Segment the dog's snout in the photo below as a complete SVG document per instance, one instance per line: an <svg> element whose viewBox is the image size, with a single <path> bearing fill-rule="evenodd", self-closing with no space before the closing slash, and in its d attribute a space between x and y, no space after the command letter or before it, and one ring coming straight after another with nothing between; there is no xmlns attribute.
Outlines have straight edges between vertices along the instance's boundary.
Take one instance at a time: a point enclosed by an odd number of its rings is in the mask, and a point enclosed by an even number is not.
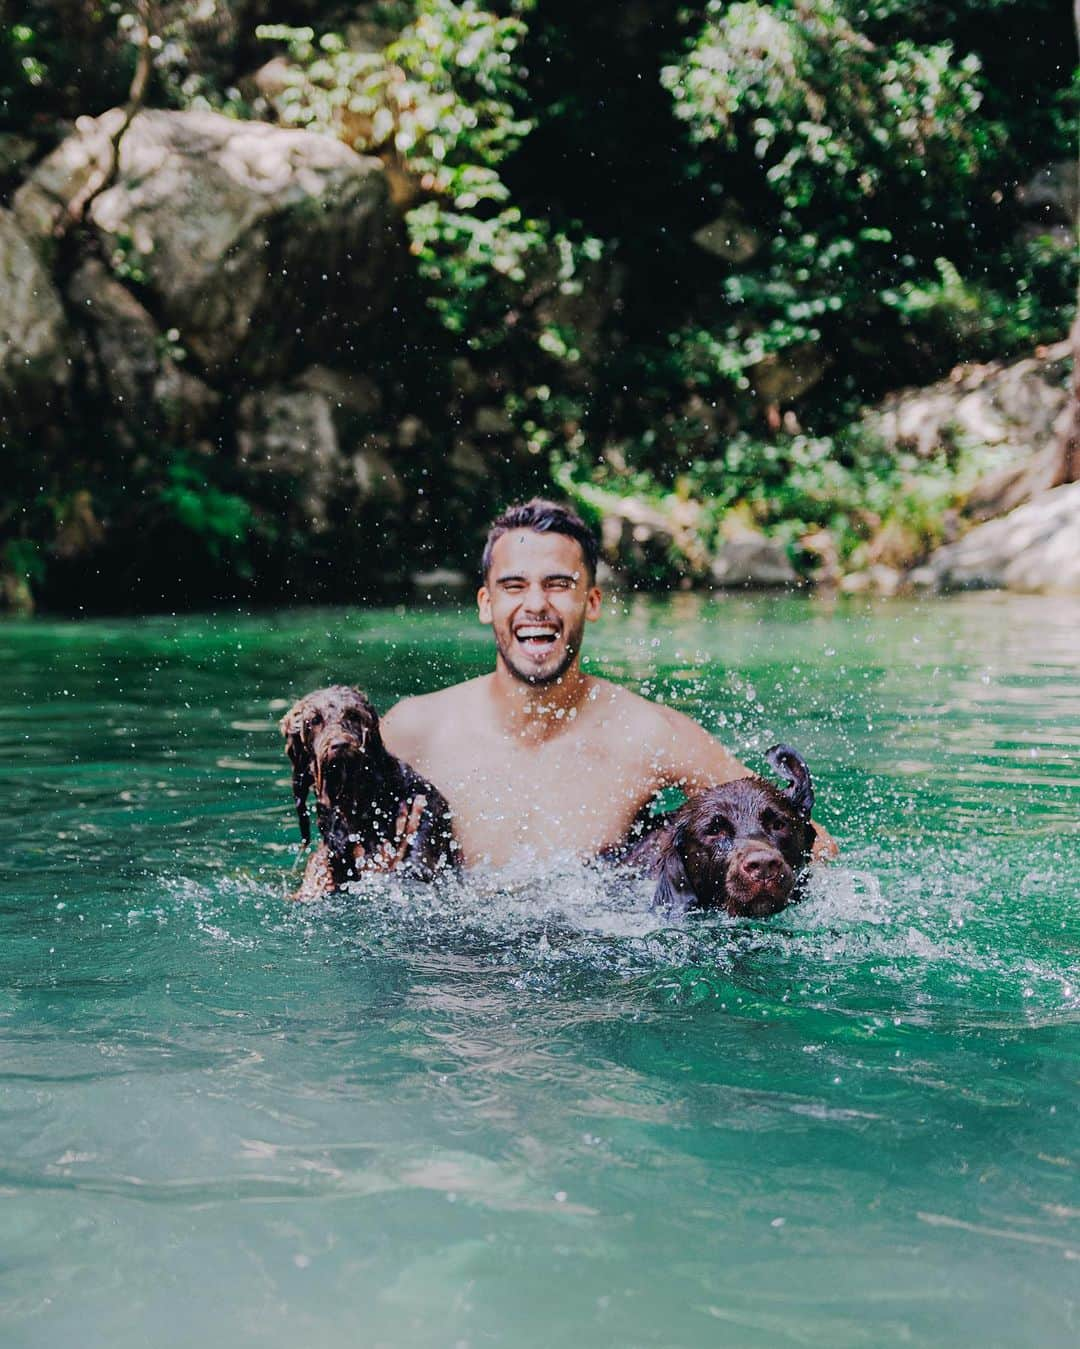
<svg viewBox="0 0 1080 1349"><path fill-rule="evenodd" d="M761 847L749 849L742 854L738 861L739 868L748 880L759 885L771 884L779 879L786 866L778 853L769 848Z"/></svg>
<svg viewBox="0 0 1080 1349"><path fill-rule="evenodd" d="M731 916L767 916L780 910L794 897L801 872L809 861L813 831L796 803L763 779L750 776L711 787L689 798L666 827L636 846L630 857L647 858L658 881L653 904L666 909L725 908Z"/></svg>
<svg viewBox="0 0 1080 1349"><path fill-rule="evenodd" d="M367 732L358 733L349 727L330 727L316 742L315 750L318 757L328 764L357 758L366 752Z"/></svg>

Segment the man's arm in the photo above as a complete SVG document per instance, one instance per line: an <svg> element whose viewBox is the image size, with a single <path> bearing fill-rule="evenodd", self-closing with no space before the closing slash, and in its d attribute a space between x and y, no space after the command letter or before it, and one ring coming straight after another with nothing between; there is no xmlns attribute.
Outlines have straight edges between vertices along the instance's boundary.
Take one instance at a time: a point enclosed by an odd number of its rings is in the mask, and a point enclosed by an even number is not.
<svg viewBox="0 0 1080 1349"><path fill-rule="evenodd" d="M713 737L691 718L671 708L658 707L672 737L664 755L665 762L659 765L663 786L680 786L687 794L749 775L750 771ZM812 822L815 833L812 855L815 861L837 857L839 849L835 841L820 825Z"/></svg>
<svg viewBox="0 0 1080 1349"><path fill-rule="evenodd" d="M665 724L666 742L659 768L663 786L680 786L687 794L749 775L750 771L696 721L672 708L656 706Z"/></svg>
<svg viewBox="0 0 1080 1349"><path fill-rule="evenodd" d="M422 718L418 713L417 704L420 700L416 697L403 699L380 718L380 732L385 748L396 757L416 767L414 760L421 742Z"/></svg>

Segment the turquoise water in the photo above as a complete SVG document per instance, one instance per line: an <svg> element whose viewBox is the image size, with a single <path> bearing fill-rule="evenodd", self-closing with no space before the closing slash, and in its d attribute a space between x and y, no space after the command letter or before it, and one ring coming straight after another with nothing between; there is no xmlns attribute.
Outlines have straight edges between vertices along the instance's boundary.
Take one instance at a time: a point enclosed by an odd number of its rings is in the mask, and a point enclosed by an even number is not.
<svg viewBox="0 0 1080 1349"><path fill-rule="evenodd" d="M0 863L0 1325L5 1346L533 1346L1071 1345L1080 1341L1080 919L1080 604L986 595L830 609L811 600L695 599L614 608L590 633L592 668L697 715L754 766L776 738L800 747L816 775L820 818L843 842L843 859L815 880L809 901L766 923L715 919L670 927L648 912L645 890L584 867L477 880L435 891L378 881L324 908L290 906L295 829L275 719L293 695L333 679L360 682L379 705L487 669L490 637L466 613L339 610L100 623L9 623L0 628L1 802L8 835Z"/></svg>

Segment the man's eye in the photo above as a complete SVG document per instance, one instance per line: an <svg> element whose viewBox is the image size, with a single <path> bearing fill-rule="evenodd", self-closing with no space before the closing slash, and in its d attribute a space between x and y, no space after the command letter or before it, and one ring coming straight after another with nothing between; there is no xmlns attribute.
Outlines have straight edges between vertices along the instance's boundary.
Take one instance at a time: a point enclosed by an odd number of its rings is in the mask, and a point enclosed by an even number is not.
<svg viewBox="0 0 1080 1349"><path fill-rule="evenodd" d="M572 581L568 578L560 578L552 580L548 584L548 588L556 590L567 590L572 588Z"/></svg>

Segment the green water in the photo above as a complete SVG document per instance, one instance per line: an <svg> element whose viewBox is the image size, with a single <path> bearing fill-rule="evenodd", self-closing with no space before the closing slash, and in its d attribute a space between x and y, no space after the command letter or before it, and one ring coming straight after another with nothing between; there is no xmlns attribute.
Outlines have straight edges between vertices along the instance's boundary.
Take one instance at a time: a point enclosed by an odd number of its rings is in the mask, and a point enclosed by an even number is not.
<svg viewBox="0 0 1080 1349"><path fill-rule="evenodd" d="M288 906L294 825L275 719L291 696L332 679L360 682L379 705L487 669L490 637L467 614L339 611L81 624L9 623L0 628L3 853L0 857L0 1332L11 1346L447 1347L1069 1345L1080 1342L1080 920L1080 606L1066 601L976 596L932 603L826 608L809 601L681 600L611 612L590 634L593 668L694 713L753 764L780 737L802 749L817 777L819 814L845 847L806 903L769 922L701 921L670 928L648 912L646 891L583 867L486 879L435 891L380 882L326 908Z"/></svg>

